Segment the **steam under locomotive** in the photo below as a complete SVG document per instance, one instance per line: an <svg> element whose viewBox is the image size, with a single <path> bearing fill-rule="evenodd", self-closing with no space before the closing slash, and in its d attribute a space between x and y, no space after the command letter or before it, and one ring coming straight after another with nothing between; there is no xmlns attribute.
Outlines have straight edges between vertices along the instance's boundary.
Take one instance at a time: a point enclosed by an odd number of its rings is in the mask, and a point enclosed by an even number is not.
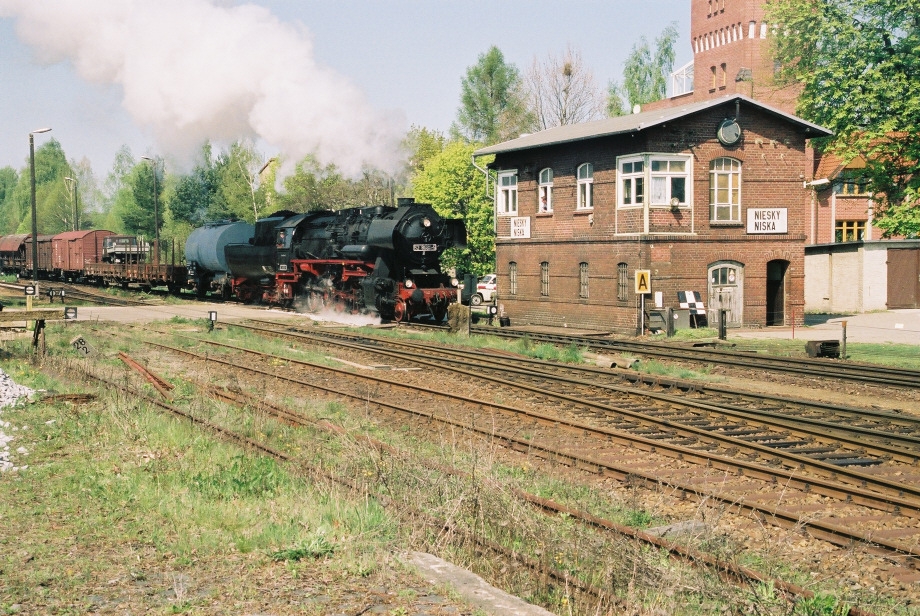
<svg viewBox="0 0 920 616"><path fill-rule="evenodd" d="M190 283L200 295L212 291L244 301L258 301L315 311L328 306L339 310L380 314L381 319L398 321L427 315L437 321L444 320L448 305L457 298L457 280L441 271L440 258L446 248L466 246L466 230L462 220L443 219L430 205L401 199L398 207L378 206L297 214L286 211L278 212L251 225L240 222L215 223L195 230L188 238L185 249Z"/></svg>

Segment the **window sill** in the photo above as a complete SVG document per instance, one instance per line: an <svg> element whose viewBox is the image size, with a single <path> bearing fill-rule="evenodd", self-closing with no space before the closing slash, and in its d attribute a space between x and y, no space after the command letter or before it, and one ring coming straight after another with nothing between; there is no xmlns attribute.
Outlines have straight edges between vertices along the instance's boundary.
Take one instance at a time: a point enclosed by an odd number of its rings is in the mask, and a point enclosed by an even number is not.
<svg viewBox="0 0 920 616"><path fill-rule="evenodd" d="M714 221L710 220L709 223L711 227L744 227L744 223L741 221Z"/></svg>
<svg viewBox="0 0 920 616"><path fill-rule="evenodd" d="M515 212L516 213L500 213L499 212L498 217L503 218L517 217L520 215L519 214Z"/></svg>
<svg viewBox="0 0 920 616"><path fill-rule="evenodd" d="M545 212L538 212L536 213L536 217L550 217L554 216L552 211L547 211Z"/></svg>
<svg viewBox="0 0 920 616"><path fill-rule="evenodd" d="M572 213L577 216L580 215L586 215L591 214L595 211L594 210L593 208L580 208L582 209L577 209Z"/></svg>

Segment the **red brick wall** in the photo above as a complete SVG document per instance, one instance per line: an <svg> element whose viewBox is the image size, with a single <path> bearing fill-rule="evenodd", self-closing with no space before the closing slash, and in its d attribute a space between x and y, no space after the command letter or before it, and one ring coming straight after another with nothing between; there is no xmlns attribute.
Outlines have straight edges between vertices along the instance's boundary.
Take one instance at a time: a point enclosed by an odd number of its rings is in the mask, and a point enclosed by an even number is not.
<svg viewBox="0 0 920 616"><path fill-rule="evenodd" d="M633 272L637 269L651 269L654 291L663 291L665 306L677 306L677 290L698 290L706 302L708 266L720 261L734 261L744 265L743 316L744 325L764 325L766 318L766 263L778 258L790 262L785 284L787 321L794 312L796 321L802 322L804 261L804 241L811 224L811 192L802 187L804 173L810 162L804 139L787 120L746 105L726 104L665 126L652 128L635 134L589 140L528 151L499 154L493 167L519 170L519 216L531 216L531 239L508 239L508 218L500 218L496 255L499 302L513 322L634 331L637 324L637 297L633 292ZM692 156L691 206L674 213L669 208L649 209L651 235L642 235L644 210L617 209L616 156L642 152L686 153ZM742 161L742 222L730 224L709 224L709 163L722 155ZM787 208L788 233L772 235L748 235L744 224L747 208ZM590 212L576 212L576 168L583 162L594 163L594 209ZM553 214L537 216L536 174L546 166L554 170ZM727 149L714 137L719 120L737 113L744 131L742 144ZM617 300L617 263L626 263L630 275L626 302ZM589 264L589 298L579 298L579 265L582 261ZM540 262L549 262L549 296L540 295ZM518 293L509 295L509 262L517 263Z"/></svg>

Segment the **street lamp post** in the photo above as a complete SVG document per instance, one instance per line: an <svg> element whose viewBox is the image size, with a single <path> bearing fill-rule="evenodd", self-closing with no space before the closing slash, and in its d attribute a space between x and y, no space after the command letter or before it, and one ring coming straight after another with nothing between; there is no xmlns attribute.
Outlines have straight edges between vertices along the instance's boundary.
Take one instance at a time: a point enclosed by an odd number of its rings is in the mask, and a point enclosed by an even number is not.
<svg viewBox="0 0 920 616"><path fill-rule="evenodd" d="M78 208L78 204L77 200L78 196L77 187L77 181L75 178L65 177L65 181L72 184L73 212L72 230L75 231L79 229Z"/></svg>
<svg viewBox="0 0 920 616"><path fill-rule="evenodd" d="M35 285L37 293L38 268L37 217L36 194L35 164L34 149L34 134L45 133L51 131L51 128L40 128L29 133L30 163L31 192L32 244L33 285Z"/></svg>
<svg viewBox="0 0 920 616"><path fill-rule="evenodd" d="M155 234L155 265L159 265L160 242L159 231L158 199L157 182L157 161L151 157L143 156L141 158L152 163L153 171L154 193Z"/></svg>

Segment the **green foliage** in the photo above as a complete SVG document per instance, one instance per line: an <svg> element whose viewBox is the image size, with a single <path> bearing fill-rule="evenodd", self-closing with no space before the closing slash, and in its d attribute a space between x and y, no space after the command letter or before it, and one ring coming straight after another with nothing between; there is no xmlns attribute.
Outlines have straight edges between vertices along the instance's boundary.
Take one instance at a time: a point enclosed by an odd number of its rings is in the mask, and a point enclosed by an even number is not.
<svg viewBox="0 0 920 616"><path fill-rule="evenodd" d="M811 598L805 598L798 600L795 604L793 612L794 616L847 616L851 609L844 603L839 603L835 596L829 595L817 594Z"/></svg>
<svg viewBox="0 0 920 616"><path fill-rule="evenodd" d="M819 2L815 0L775 0L767 5L767 22L782 25L774 30L774 55L780 67L777 77L780 84L799 84L802 88L797 110L799 116L835 131L834 137L815 144L848 162L861 157L866 163L863 179L873 196L875 223L888 235L919 236L920 231L920 90L917 77L920 68L920 0L840 0L833 2Z"/></svg>
<svg viewBox="0 0 920 616"><path fill-rule="evenodd" d="M271 558L276 561L298 561L306 558L315 559L331 556L335 551L335 546L327 539L328 528L322 528L312 534L303 545L274 552L271 554Z"/></svg>
<svg viewBox="0 0 920 616"><path fill-rule="evenodd" d="M72 228L70 192L66 185L64 178L70 175L71 171L61 146L56 140L52 139L37 146L35 150L35 174L37 225L39 234L49 234L58 233ZM3 194L3 198L0 202L0 233L31 233L32 220L31 215L31 176L28 158L25 167L18 175L11 169L0 170L0 190Z"/></svg>
<svg viewBox="0 0 920 616"><path fill-rule="evenodd" d="M422 172L429 161L444 150L448 142L445 136L438 131L432 131L423 127L412 126L403 142L403 148L411 154L407 164L408 171L411 176L416 176Z"/></svg>
<svg viewBox="0 0 920 616"><path fill-rule="evenodd" d="M630 54L624 64L624 80L622 86L613 81L609 86L607 104L608 115L616 116L628 113L633 106L655 101L665 98L667 82L676 57L674 47L679 35L676 24L670 24L655 41L655 51L652 50L644 36L634 45ZM624 111L624 101L627 107Z"/></svg>
<svg viewBox="0 0 920 616"><path fill-rule="evenodd" d="M245 455L238 455L233 457L228 465L220 465L212 472L195 474L190 483L208 498L230 501L236 498L263 497L273 497L284 480L283 474L274 461L268 458Z"/></svg>
<svg viewBox="0 0 920 616"><path fill-rule="evenodd" d="M477 64L469 67L461 83L461 101L457 121L452 128L452 136L475 142L490 144L515 136L520 133L519 126L528 124L527 111L522 90L522 79L516 66L506 63L502 52L493 45L487 52L479 56Z"/></svg>
<svg viewBox="0 0 920 616"><path fill-rule="evenodd" d="M463 218L467 228L467 248L462 250L451 249L443 258L444 267L457 267L460 271L481 275L494 271L493 201L485 194L482 174L472 165L472 154L476 146L453 141L426 163L423 170L414 179L414 196L420 202L431 203L438 213L449 218Z"/></svg>

